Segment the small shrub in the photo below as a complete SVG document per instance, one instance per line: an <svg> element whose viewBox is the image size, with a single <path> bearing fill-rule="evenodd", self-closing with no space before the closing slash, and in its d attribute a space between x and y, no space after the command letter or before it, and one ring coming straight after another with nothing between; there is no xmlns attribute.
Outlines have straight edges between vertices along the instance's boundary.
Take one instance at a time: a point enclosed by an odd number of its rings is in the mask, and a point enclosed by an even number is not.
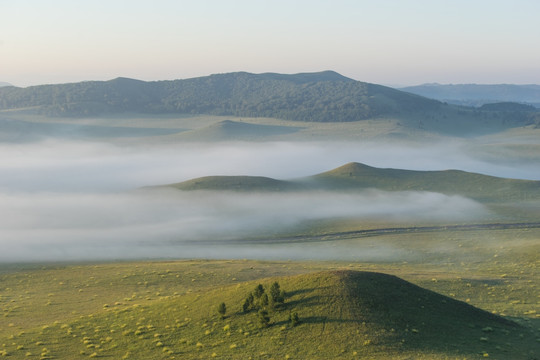
<svg viewBox="0 0 540 360"><path fill-rule="evenodd" d="M226 304L223 302L219 304L217 310L219 314L220 314L222 319L225 318L226 310Z"/></svg>
<svg viewBox="0 0 540 360"><path fill-rule="evenodd" d="M289 322L292 327L293 327L297 326L300 322L299 317L297 312L295 312L290 314L289 315Z"/></svg>

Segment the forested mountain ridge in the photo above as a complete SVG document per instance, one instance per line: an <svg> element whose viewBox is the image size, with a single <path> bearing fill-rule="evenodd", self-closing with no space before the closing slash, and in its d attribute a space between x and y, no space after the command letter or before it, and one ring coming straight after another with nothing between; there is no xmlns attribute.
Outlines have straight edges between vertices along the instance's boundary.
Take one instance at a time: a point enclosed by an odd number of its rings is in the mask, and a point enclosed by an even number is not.
<svg viewBox="0 0 540 360"><path fill-rule="evenodd" d="M475 133L487 133L513 127L540 123L540 112L534 110L498 111L451 105L435 100L387 87L353 80L332 71L289 75L272 73L255 74L244 72L219 74L182 80L148 82L125 78L118 78L108 81L92 81L66 84L33 86L28 88L6 87L0 88L0 110L29 109L43 115L52 116L81 117L120 113L171 114L199 114L244 117L264 117L298 121L321 122L347 122L380 118L392 118L400 121L400 125L411 128L460 135Z"/></svg>
<svg viewBox="0 0 540 360"><path fill-rule="evenodd" d="M55 85L44 85L25 88L9 87L0 89L0 110L32 107L43 114L55 116L83 116L125 112L204 114L259 117L272 117L303 121L352 121L400 113L435 110L442 106L440 102L427 99L383 86L356 81L331 71L290 75L268 73L262 74L252 74L244 72L221 74L182 80L147 82L124 78L107 81L94 81Z"/></svg>

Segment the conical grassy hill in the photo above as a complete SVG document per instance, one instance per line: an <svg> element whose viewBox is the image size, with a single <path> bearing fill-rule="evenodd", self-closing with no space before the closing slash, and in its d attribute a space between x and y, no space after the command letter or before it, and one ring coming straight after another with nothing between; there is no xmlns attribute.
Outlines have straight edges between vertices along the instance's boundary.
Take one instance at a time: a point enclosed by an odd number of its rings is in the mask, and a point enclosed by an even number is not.
<svg viewBox="0 0 540 360"><path fill-rule="evenodd" d="M44 358L86 359L91 358L138 359L434 359L471 359L487 357L498 359L529 359L536 343L532 334L513 322L419 287L393 276L379 273L348 271L331 271L304 275L245 282L237 285L180 295L134 304L128 299L104 306L103 311L63 324L57 323L17 336L5 350L13 358L23 358L28 355ZM266 307L270 319L267 326L262 326L256 309L243 311L243 302L260 282L269 293L270 285L277 281L286 294L284 304ZM218 305L224 302L227 310L224 319L217 311ZM300 321L294 327L289 320L290 315L297 313Z"/></svg>
<svg viewBox="0 0 540 360"><path fill-rule="evenodd" d="M390 191L425 191L441 193L449 195L459 195L472 198L481 201L527 200L540 198L540 181L535 181L503 178L457 170L429 171L421 171L387 168L376 168L363 164L352 162L332 170L313 176L314 180L329 188L340 189L350 189L373 188Z"/></svg>

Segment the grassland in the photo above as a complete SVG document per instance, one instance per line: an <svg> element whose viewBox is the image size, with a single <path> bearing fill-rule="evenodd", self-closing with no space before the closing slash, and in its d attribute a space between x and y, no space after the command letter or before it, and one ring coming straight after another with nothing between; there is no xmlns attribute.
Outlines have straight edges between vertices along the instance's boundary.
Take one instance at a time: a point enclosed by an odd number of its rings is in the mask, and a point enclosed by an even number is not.
<svg viewBox="0 0 540 360"><path fill-rule="evenodd" d="M508 359L536 359L540 353L540 282L540 231L530 230L491 230L463 233L441 232L434 234L395 235L370 239L344 240L348 247L352 241L399 245L420 256L407 262L401 260L364 262L213 260L157 261L89 264L3 265L0 274L0 304L4 313L0 320L0 352L14 359L35 358L89 358L178 359L200 358L243 359L324 358L469 359L481 358ZM242 301L259 282L268 288L273 281L278 281L287 294L284 306L270 312L270 327L260 328L255 311L243 314ZM412 283L451 298L445 299L418 289L411 290L414 296L401 296L395 292L400 281L381 278L373 282L336 275L345 270L378 272L395 275ZM517 323L494 320L481 313L468 314L461 306L464 302ZM289 326L288 315L297 311L301 323L294 327ZM225 319L221 319L215 308L224 301L228 309ZM426 303L412 310L410 301L426 296Z"/></svg>
<svg viewBox="0 0 540 360"><path fill-rule="evenodd" d="M523 194L528 185L510 194L505 201L484 201L491 212L474 226L465 222L419 222L393 223L388 220L328 219L307 222L287 232L266 233L251 242L239 241L234 246L273 250L279 249L280 259L294 258L313 259L309 261L211 260L149 261L109 263L0 264L0 356L15 359L85 359L89 358L132 359L333 359L540 359L540 229L524 223L537 223L540 215L539 201L528 198L517 202L515 194ZM351 123L301 123L276 119L208 116L147 115L121 115L104 118L64 119L40 118L32 114L2 112L3 117L35 123L36 134L41 133L43 123L52 135L65 124L97 127L82 137L117 144L161 146L191 141L218 140L318 141L323 140L389 140L412 144L421 138L433 142L450 138L425 131L420 124L405 126L396 119L374 119ZM538 163L538 130L529 126L471 140L466 150L488 161L506 162L523 161ZM285 306L270 310L270 327L259 327L256 312L242 313L242 301L260 283L268 287L277 280L287 293ZM394 275L447 298L407 286L407 297L395 291L404 283L376 275L376 285L345 271L367 271ZM354 171L345 168L326 175L337 187L346 188ZM256 190L284 185L263 177L249 186ZM455 184L422 175L424 182L449 188ZM465 303L505 319L493 318L482 312L468 313ZM296 311L301 323L291 327L287 317ZM221 301L227 304L227 312L223 320L216 310ZM392 191L392 180L377 179ZM11 139L18 130L24 138L24 131L15 129L5 136ZM494 188L478 189L485 198ZM222 183L223 178L207 178L211 184ZM427 302L415 307L414 297L423 299ZM114 128L118 136L108 137L109 128ZM493 184L481 177L476 183Z"/></svg>

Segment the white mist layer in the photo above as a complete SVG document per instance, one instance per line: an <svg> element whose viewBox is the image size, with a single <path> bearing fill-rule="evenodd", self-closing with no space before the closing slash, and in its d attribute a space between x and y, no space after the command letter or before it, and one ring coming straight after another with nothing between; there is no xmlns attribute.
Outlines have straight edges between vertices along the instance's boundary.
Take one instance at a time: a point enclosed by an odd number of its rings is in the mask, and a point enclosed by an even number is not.
<svg viewBox="0 0 540 360"><path fill-rule="evenodd" d="M422 170L458 169L505 177L540 179L540 167L518 162L491 163L467 155L468 144L461 141L404 147L387 142L338 143L284 142L251 143L177 144L162 146L120 146L92 142L48 140L38 143L0 145L0 261L101 260L139 258L292 258L376 260L404 260L415 254L383 244L368 247L338 246L334 243L235 245L227 241L242 238L270 237L275 233L292 229L306 221L336 218L355 218L359 221L377 219L393 221L434 221L446 223L475 220L486 217L486 211L480 204L462 197L420 192L392 192L368 191L352 194L321 192L272 194L218 193L168 191L160 192L129 191L143 186L173 183L208 175L257 175L285 179L307 176L326 171L352 161L364 163L372 166Z"/></svg>
<svg viewBox="0 0 540 360"><path fill-rule="evenodd" d="M417 170L438 170L455 169L511 178L540 179L540 167L525 163L501 159L500 163L486 162L468 155L468 145L461 141L427 145L399 146L388 142L334 143L308 143L273 142L261 143L177 144L164 147L156 146L124 147L83 141L77 142L50 140L44 142L24 144L0 144L0 190L11 191L94 192L123 191L143 186L173 183L208 175L254 175L285 179L307 176L329 170L353 161L377 167Z"/></svg>
<svg viewBox="0 0 540 360"><path fill-rule="evenodd" d="M116 194L44 193L0 193L0 245L2 249L0 261L83 260L170 257L278 257L280 253L285 258L296 257L321 257L311 245L295 255L287 245L265 247L245 245L241 247L228 244L228 240L258 237L271 237L274 232L288 229L305 221L334 218L341 218L431 221L467 221L486 214L486 210L479 204L463 197L423 192L391 192L371 191L349 194L327 192L269 193L250 194L240 193L188 192L167 190ZM370 249L374 255L378 249Z"/></svg>

